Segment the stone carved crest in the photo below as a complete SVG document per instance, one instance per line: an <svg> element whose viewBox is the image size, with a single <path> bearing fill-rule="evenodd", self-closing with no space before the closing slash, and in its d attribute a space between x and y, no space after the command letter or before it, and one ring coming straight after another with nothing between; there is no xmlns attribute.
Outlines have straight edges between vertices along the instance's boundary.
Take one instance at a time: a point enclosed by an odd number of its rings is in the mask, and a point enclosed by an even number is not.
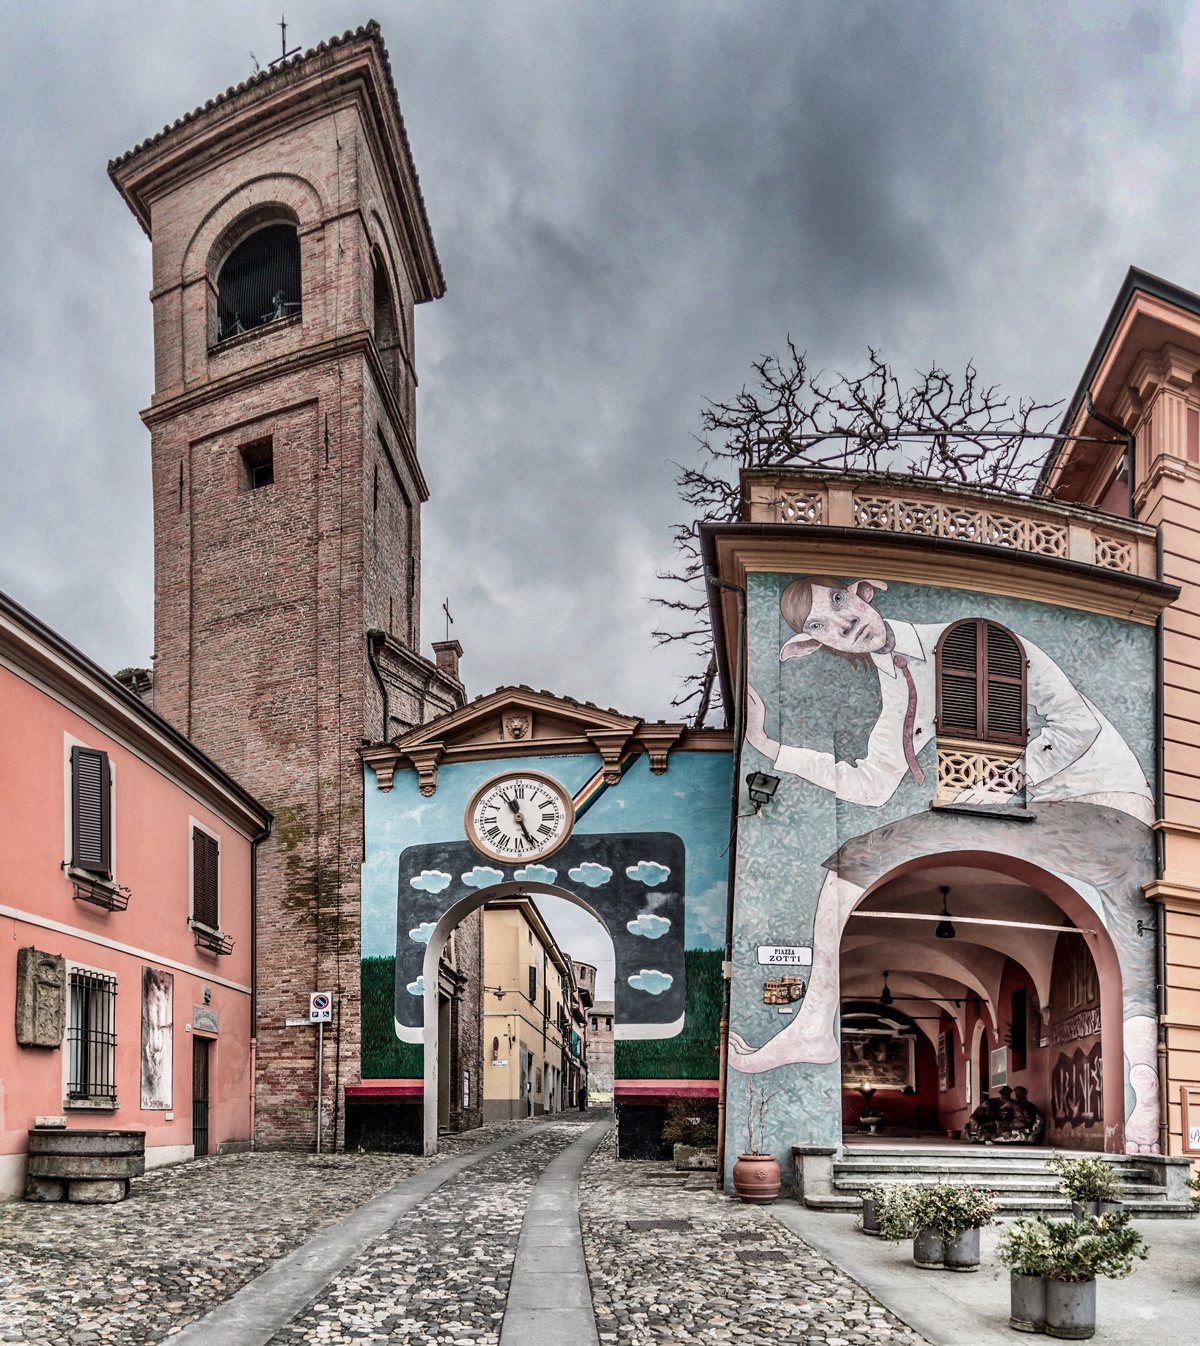
<svg viewBox="0 0 1200 1346"><path fill-rule="evenodd" d="M17 951L16 1039L21 1046L60 1047L65 1030L66 1008L66 962L64 957L28 947Z"/></svg>

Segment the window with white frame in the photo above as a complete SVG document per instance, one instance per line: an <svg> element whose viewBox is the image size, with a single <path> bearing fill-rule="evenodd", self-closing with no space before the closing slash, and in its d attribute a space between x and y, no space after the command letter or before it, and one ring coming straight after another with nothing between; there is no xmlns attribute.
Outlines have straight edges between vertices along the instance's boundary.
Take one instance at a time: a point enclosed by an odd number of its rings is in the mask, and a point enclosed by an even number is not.
<svg viewBox="0 0 1200 1346"><path fill-rule="evenodd" d="M70 971L67 1037L67 1059L66 1106L116 1106L116 978L111 974L81 967L72 967Z"/></svg>

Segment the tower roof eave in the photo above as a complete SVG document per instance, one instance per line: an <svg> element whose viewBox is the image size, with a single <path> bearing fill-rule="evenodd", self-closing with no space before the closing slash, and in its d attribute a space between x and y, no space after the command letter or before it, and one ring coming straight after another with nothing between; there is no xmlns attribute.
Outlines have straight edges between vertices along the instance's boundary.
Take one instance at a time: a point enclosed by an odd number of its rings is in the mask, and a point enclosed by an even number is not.
<svg viewBox="0 0 1200 1346"><path fill-rule="evenodd" d="M400 218L407 231L416 268L416 303L442 297L446 287L403 119L388 55L378 23L373 20L232 86L109 163L108 174L148 236L151 232L151 204L157 193L190 175L198 156L227 153L244 140L262 138L284 116L293 116L298 108L311 101L327 106L336 89L353 90L364 104L366 117L377 133L396 191Z"/></svg>

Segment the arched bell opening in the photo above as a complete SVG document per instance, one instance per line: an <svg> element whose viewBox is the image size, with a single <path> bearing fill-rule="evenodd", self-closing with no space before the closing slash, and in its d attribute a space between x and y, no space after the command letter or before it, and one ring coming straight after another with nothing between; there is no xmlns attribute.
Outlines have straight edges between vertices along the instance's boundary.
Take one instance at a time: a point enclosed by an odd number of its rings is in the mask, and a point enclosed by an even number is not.
<svg viewBox="0 0 1200 1346"><path fill-rule="evenodd" d="M958 1142L976 1134L981 1119L995 1124L987 1135L995 1141L1095 1150L1124 1148L1124 1053L1121 976L1114 945L1098 914L1060 878L1012 857L971 854L928 856L894 870L863 895L846 922L840 956L843 1132L848 1144L878 1136L896 1140ZM1021 1123L1030 1121L1029 1103L1042 1117L1033 1137Z"/></svg>
<svg viewBox="0 0 1200 1346"><path fill-rule="evenodd" d="M475 892L451 906L441 915L427 941L419 989L425 998L422 1039L424 1062L423 1116L423 1153L436 1154L440 1119L449 1107L450 1093L459 1080L446 1079L452 1008L446 995L444 958L455 929L475 911L506 899L531 898L538 894L560 899L590 915L607 934L608 926L598 911L570 891L537 881L501 883ZM483 1072L506 1072L513 1080L522 1116L558 1110L571 1085L567 1062L538 1063L535 1053L521 1050L529 1023L540 1024L545 1037L547 996L550 986L545 965L524 985L511 975L486 976L486 960L481 1023Z"/></svg>

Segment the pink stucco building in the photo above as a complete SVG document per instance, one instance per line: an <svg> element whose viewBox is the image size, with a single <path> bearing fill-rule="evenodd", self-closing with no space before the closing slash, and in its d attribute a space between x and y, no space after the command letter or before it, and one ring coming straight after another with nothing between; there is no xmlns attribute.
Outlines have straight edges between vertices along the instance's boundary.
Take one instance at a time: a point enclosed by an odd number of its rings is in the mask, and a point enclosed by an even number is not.
<svg viewBox="0 0 1200 1346"><path fill-rule="evenodd" d="M16 604L0 594L0 983L17 1012L0 1017L0 1197L19 1196L24 1188L28 1129L47 1118L72 1129L144 1130L147 1166L180 1160L250 1140L253 1120L252 1053L254 847L269 828L270 816L252 797L120 684Z"/></svg>

